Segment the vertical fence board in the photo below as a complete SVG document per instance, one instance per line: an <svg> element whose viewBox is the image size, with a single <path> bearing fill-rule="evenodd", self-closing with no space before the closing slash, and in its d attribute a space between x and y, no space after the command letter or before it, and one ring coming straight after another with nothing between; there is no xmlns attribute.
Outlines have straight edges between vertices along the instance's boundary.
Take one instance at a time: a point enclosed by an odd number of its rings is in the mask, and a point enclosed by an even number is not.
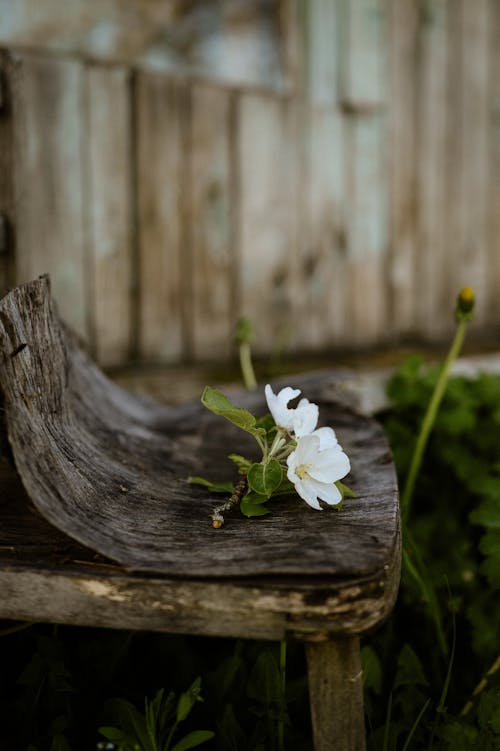
<svg viewBox="0 0 500 751"><path fill-rule="evenodd" d="M304 9L306 16L304 21L305 51L305 63L307 70L307 82L308 98L316 105L334 105L338 99L338 49L337 41L339 37L339 13L335 0L310 0L304 3Z"/></svg>
<svg viewBox="0 0 500 751"><path fill-rule="evenodd" d="M387 316L387 294L386 289L388 258L388 178L384 148L386 136L386 117L382 114L355 117L347 124L346 171L346 222L348 265L347 271L346 312L349 328L349 339L352 344L374 343L386 336Z"/></svg>
<svg viewBox="0 0 500 751"><path fill-rule="evenodd" d="M391 328L399 333L406 333L412 330L414 323L415 267L416 242L416 198L415 193L416 147L415 116L416 47L418 16L418 7L414 0L391 0L391 49L390 164L391 213L390 218L391 252L390 284L391 288Z"/></svg>
<svg viewBox="0 0 500 751"><path fill-rule="evenodd" d="M384 31L386 23L387 0L339 0L340 4L341 41L340 60L340 95L345 106L352 107L370 107L382 104L386 101L384 74L385 70L383 55L385 46L384 39Z"/></svg>
<svg viewBox="0 0 500 751"><path fill-rule="evenodd" d="M418 251L416 273L416 316L420 330L427 335L437 335L441 319L440 312L440 299L443 277L446 272L444 261L446 233L447 197L447 103L447 4L446 0L431 0L426 6L426 12L422 13L419 34L417 94L417 194L418 212L417 241Z"/></svg>
<svg viewBox="0 0 500 751"><path fill-rule="evenodd" d="M476 0L473 4L467 0L462 0L459 4L461 12L461 33L459 37L461 45L461 119L462 125L460 129L461 147L460 200L458 206L459 230L457 234L458 244L456 249L450 248L449 257L454 251L455 257L453 267L454 294L462 286L469 285L475 288L477 297L477 307L475 319L478 323L484 322L486 292L488 273L487 231L489 90L489 7L488 0Z"/></svg>
<svg viewBox="0 0 500 751"><path fill-rule="evenodd" d="M256 94L243 94L240 101L239 124L239 174L241 178L239 215L240 277L240 309L242 314L252 320L256 333L255 350L261 352L277 352L295 343L295 314L297 273L296 260L297 253L296 212L296 113L290 102Z"/></svg>
<svg viewBox="0 0 500 751"><path fill-rule="evenodd" d="M231 217L230 112L231 104L230 95L227 91L208 86L193 87L190 151L191 159L191 189L189 201L189 222L191 235L193 284L193 346L195 356L199 359L227 358L230 352L234 321L232 290L235 282L235 265Z"/></svg>
<svg viewBox="0 0 500 751"><path fill-rule="evenodd" d="M90 66L87 73L88 139L88 184L87 205L92 329L96 357L102 365L116 365L127 360L130 354L131 334L132 233L131 173L131 130L129 73L123 69Z"/></svg>
<svg viewBox="0 0 500 751"><path fill-rule="evenodd" d="M309 110L306 122L305 147L304 191L300 198L303 203L301 242L301 274L303 281L300 294L305 296L305 306L299 325L301 346L311 349L346 342L349 334L345 311L346 298L345 291L346 262L345 257L344 197L343 122L341 115L333 110Z"/></svg>
<svg viewBox="0 0 500 751"><path fill-rule="evenodd" d="M76 331L85 336L88 316L85 281L82 144L84 75L81 63L25 55L19 59L14 96L14 115L16 119L16 165L17 227L16 272L18 282L25 282L45 272L50 272L53 291L63 317Z"/></svg>
<svg viewBox="0 0 500 751"><path fill-rule="evenodd" d="M181 201L184 175L184 146L182 129L188 127L183 118L183 93L178 84L161 76L138 74L136 91L136 116L139 244L140 262L140 320L139 324L140 352L144 359L174 361L180 359L184 352L183 307L185 303L182 253L188 252L183 248L182 211Z"/></svg>
<svg viewBox="0 0 500 751"><path fill-rule="evenodd" d="M489 271L489 286L488 303L489 323L500 323L500 174L500 77L498 73L500 69L500 0L490 0L491 25L490 48L491 52L490 63L490 121L489 128L490 150L489 209L489 231L487 239L488 245Z"/></svg>

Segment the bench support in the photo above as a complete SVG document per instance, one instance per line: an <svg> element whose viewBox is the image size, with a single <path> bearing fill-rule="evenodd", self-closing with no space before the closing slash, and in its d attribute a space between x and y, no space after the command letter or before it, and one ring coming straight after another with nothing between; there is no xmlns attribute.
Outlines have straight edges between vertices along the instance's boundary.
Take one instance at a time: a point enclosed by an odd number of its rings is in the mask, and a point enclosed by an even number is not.
<svg viewBox="0 0 500 751"><path fill-rule="evenodd" d="M314 751L365 751L365 735L363 705L363 684L360 657L360 646L359 637L348 637L320 643L311 643L306 645L311 712L314 743Z"/></svg>

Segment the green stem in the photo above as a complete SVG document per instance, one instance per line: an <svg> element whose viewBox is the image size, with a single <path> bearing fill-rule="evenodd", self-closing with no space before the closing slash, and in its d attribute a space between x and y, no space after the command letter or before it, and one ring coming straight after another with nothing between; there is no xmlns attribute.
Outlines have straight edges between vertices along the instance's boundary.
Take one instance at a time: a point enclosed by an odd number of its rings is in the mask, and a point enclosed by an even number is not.
<svg viewBox="0 0 500 751"><path fill-rule="evenodd" d="M424 417L413 455L407 479L401 499L401 510L404 523L408 518L416 479L418 475L429 436L434 425L440 404L444 395L451 368L458 356L462 347L467 328L468 320L463 319L458 322L456 333L450 349L442 368L431 399Z"/></svg>
<svg viewBox="0 0 500 751"><path fill-rule="evenodd" d="M286 692L286 662L287 646L286 641L284 638L280 643L280 663L279 663L281 682L281 686L283 701L283 706L278 723L278 747L279 751L284 751L284 713L286 704L286 700L285 696Z"/></svg>
<svg viewBox="0 0 500 751"><path fill-rule="evenodd" d="M244 383L247 390L252 391L257 388L257 382L252 362L250 344L247 342L241 342L239 346L239 352L240 366Z"/></svg>

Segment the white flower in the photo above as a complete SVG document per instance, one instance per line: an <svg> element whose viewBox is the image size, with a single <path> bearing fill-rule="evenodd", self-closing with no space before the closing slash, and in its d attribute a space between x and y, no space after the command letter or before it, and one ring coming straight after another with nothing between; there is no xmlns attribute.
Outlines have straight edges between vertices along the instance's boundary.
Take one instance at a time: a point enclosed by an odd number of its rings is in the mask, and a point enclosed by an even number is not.
<svg viewBox="0 0 500 751"><path fill-rule="evenodd" d="M350 470L350 463L348 457L342 450L338 443L333 430L329 428L322 428L309 435L299 438L296 449L287 458L288 469L287 474L288 479L293 483L298 494L313 508L322 511L318 498L330 505L338 504L342 500L342 495L334 483L344 477Z"/></svg>
<svg viewBox="0 0 500 751"><path fill-rule="evenodd" d="M300 400L298 406L294 409L287 407L288 403L300 395L301 391L290 387L284 387L276 396L268 383L265 388L265 393L268 406L271 413L277 425L289 431L293 431L297 437L309 435L315 429L318 419L319 410L317 405L304 398Z"/></svg>

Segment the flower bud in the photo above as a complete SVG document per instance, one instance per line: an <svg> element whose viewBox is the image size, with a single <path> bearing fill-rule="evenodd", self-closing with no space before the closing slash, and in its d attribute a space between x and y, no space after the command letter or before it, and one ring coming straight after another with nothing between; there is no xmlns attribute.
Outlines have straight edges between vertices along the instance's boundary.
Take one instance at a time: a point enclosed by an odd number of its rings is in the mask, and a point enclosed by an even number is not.
<svg viewBox="0 0 500 751"><path fill-rule="evenodd" d="M475 304L475 293L473 287L466 286L461 289L457 299L457 301L455 313L457 320L470 320L473 316Z"/></svg>

